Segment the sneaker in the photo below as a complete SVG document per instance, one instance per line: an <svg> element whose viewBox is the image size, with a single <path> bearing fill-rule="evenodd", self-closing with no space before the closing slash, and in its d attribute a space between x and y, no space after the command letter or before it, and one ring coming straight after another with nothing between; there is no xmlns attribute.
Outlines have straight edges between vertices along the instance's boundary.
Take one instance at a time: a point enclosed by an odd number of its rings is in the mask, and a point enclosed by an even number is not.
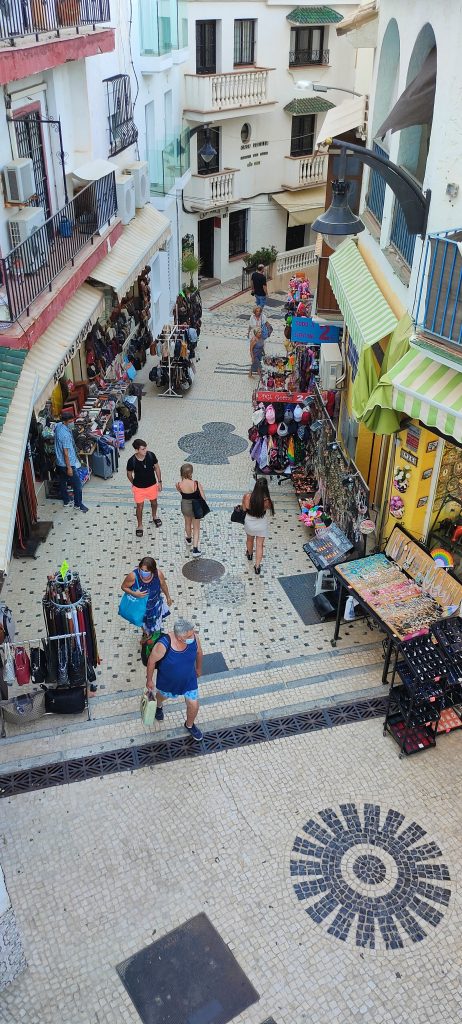
<svg viewBox="0 0 462 1024"><path fill-rule="evenodd" d="M80 509L79 510L85 513L89 511L88 507L87 507L83 504L79 505L81 506L74 506Z"/></svg>
<svg viewBox="0 0 462 1024"><path fill-rule="evenodd" d="M194 724L190 727L188 727L185 721L184 727L192 737L195 741L200 742L203 740L203 734L201 730Z"/></svg>
<svg viewBox="0 0 462 1024"><path fill-rule="evenodd" d="M192 549L192 554L194 557L198 557L202 555L202 551L198 548L194 547Z"/></svg>
<svg viewBox="0 0 462 1024"><path fill-rule="evenodd" d="M63 502L63 506L64 508L69 507L71 503L69 499L68 501Z"/></svg>
<svg viewBox="0 0 462 1024"><path fill-rule="evenodd" d="M155 719L158 721L163 721L164 719L164 712L162 707L157 707L155 714Z"/></svg>

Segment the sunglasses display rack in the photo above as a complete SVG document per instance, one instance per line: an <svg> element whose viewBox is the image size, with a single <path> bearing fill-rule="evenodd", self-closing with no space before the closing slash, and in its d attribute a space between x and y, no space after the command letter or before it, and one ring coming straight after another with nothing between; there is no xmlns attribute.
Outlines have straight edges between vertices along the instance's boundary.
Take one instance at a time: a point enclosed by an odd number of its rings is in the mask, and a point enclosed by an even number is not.
<svg viewBox="0 0 462 1024"><path fill-rule="evenodd" d="M446 620L453 625L447 631L443 623L436 623L428 633L398 644L395 649L395 657L388 703L384 725L384 734L389 733L400 747L399 757L407 756L435 746L438 735L462 728L462 657L453 659L437 639L441 624L443 635L456 636L459 645L462 634L462 621L458 618Z"/></svg>

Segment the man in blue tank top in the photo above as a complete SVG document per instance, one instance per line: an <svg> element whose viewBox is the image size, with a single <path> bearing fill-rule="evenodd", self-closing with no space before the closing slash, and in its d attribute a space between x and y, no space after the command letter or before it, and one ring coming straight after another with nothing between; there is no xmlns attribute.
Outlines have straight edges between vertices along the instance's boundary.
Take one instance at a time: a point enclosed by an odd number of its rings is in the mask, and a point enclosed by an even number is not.
<svg viewBox="0 0 462 1024"><path fill-rule="evenodd" d="M147 677L146 686L151 692L154 688L153 675L157 668L156 689L157 710L155 716L157 721L164 721L163 702L169 698L184 697L186 704L186 719L184 726L193 739L199 742L203 739L203 733L194 723L199 709L198 688L198 679L202 670L202 648L192 622L180 617L174 624L171 632L162 635L154 646L147 663Z"/></svg>

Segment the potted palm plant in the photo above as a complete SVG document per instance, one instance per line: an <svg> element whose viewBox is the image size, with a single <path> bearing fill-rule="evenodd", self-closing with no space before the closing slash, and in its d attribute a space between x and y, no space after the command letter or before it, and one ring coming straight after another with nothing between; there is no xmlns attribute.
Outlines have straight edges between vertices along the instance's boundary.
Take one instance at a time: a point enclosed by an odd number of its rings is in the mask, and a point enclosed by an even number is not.
<svg viewBox="0 0 462 1024"><path fill-rule="evenodd" d="M186 274L190 274L190 279L189 286L187 286L187 290L191 291L195 291L194 279L194 275L200 271L201 266L201 262L200 258L190 251L184 251L182 258L182 271Z"/></svg>

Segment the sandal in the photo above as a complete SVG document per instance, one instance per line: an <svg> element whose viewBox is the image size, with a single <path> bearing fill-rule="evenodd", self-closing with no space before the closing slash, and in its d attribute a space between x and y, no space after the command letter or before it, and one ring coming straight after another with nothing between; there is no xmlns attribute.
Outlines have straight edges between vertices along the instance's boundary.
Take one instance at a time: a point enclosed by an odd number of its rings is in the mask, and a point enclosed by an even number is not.
<svg viewBox="0 0 462 1024"><path fill-rule="evenodd" d="M162 525L162 520L158 518L157 518L153 520L154 525L158 528Z"/></svg>
<svg viewBox="0 0 462 1024"><path fill-rule="evenodd" d="M261 566L254 566L254 570L256 575L260 575L261 571Z"/></svg>
<svg viewBox="0 0 462 1024"><path fill-rule="evenodd" d="M142 537L143 535L143 529L137 528L136 531L136 537Z"/></svg>
<svg viewBox="0 0 462 1024"><path fill-rule="evenodd" d="M246 556L249 561L252 561L253 557L253 553L249 553L246 548L245 552Z"/></svg>

